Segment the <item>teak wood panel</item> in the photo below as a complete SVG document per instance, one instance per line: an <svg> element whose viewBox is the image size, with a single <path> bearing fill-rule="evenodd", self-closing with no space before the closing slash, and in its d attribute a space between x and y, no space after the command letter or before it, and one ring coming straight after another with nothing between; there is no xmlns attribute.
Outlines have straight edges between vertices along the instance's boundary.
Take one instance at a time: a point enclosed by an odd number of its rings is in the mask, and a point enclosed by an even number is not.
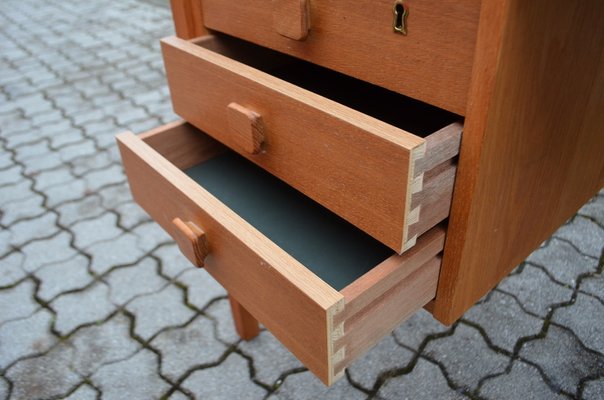
<svg viewBox="0 0 604 400"><path fill-rule="evenodd" d="M204 26L203 21L201 2L203 0L170 0L170 2L175 30L177 36L184 39L191 39L208 33Z"/></svg>
<svg viewBox="0 0 604 400"><path fill-rule="evenodd" d="M204 47L174 37L162 39L162 48L174 109L180 116L331 210L399 253L409 248L415 243L416 235L408 235L409 226L421 218L420 208L411 209L412 196L422 189L422 171L414 165L424 157L425 148L431 137L424 139L267 74L209 49L219 47L221 42L210 36L203 39ZM228 116L229 105L238 104L262 118L263 138L262 150L257 154L249 154L238 140L240 136L233 134ZM457 122L436 133L435 140L451 143L450 147L434 146L436 151L428 153L430 158L437 159L443 155L456 154L462 127ZM430 161L422 161L421 166L430 165ZM442 200L450 203L450 197Z"/></svg>
<svg viewBox="0 0 604 400"><path fill-rule="evenodd" d="M310 0L310 31L304 40L294 40L282 35L272 24L273 16L272 0L227 2L223 0L202 0L204 23L208 27L318 64L418 99L464 116L470 81L480 6L480 0L404 0L409 12L407 37L393 31L393 14L394 0L357 0L352 2L337 0Z"/></svg>
<svg viewBox="0 0 604 400"><path fill-rule="evenodd" d="M483 2L478 38L476 58L447 239L438 290L433 312L442 322L451 323L496 284L604 185L604 9L604 1L594 0L569 2L560 0L499 0Z"/></svg>
<svg viewBox="0 0 604 400"><path fill-rule="evenodd" d="M200 162L225 150L211 138L187 124L178 123L137 137L129 133L118 135L118 141L123 161L134 198L165 230L174 235L172 221L176 217L194 223L202 228L208 239L209 253L205 260L205 267L253 317L260 321L313 372L328 385L341 376L345 366L373 345L405 318L420 308L434 297L444 239L444 229L438 226L419 238L417 245L405 254L392 256L339 292L329 286L234 213L184 174L175 164L187 165L192 154L206 146L214 150L200 151ZM170 142L187 143L191 151L176 151Z"/></svg>

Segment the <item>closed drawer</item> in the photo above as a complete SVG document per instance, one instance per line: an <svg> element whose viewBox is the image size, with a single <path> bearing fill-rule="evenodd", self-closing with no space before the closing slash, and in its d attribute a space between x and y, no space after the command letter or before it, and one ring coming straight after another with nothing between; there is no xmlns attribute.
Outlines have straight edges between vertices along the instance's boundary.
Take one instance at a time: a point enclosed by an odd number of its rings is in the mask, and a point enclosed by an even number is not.
<svg viewBox="0 0 604 400"><path fill-rule="evenodd" d="M184 254L195 263L203 266L219 282L257 319L263 324L311 370L328 385L341 376L345 367L411 314L431 300L435 294L445 231L438 226L420 237L415 248L400 256L327 210L188 124L176 123L139 136L127 133L118 136L119 148L134 198L163 228L175 238Z"/></svg>
<svg viewBox="0 0 604 400"><path fill-rule="evenodd" d="M462 127L459 116L335 72L227 36L208 36L194 43L173 37L161 41L165 65L175 113L361 229L399 253L413 246L417 237L448 216L456 165L450 160L457 155Z"/></svg>
<svg viewBox="0 0 604 400"><path fill-rule="evenodd" d="M393 31L395 0L264 0L229 2L222 0L202 0L204 24L208 27L300 58L341 72L463 115L465 110L474 54L480 5L480 0L403 0L401 6L407 9L407 36ZM286 30L301 26L311 26L306 36L296 41L292 37L301 37ZM300 23L301 18L306 18L306 25ZM306 5L308 12L299 11Z"/></svg>

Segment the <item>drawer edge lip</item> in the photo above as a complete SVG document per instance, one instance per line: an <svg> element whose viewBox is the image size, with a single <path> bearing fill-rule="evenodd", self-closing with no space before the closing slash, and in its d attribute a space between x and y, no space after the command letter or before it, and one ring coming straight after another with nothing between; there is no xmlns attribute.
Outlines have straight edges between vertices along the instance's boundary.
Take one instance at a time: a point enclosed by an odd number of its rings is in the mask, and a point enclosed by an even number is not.
<svg viewBox="0 0 604 400"><path fill-rule="evenodd" d="M248 233L241 238L244 245L256 252L261 258L270 262L271 267L275 269L298 288L310 289L304 291L308 297L325 310L329 310L343 299L342 295L296 260L212 195L200 186L156 151L140 137L127 130L117 135L116 139L122 152L122 146L133 152L152 168L163 176L168 175L166 181L172 186L202 208L216 208L225 214L218 217L213 213L213 218L221 225L232 232L234 227L240 232ZM300 275L311 282L301 282ZM276 260L274 256L283 257L282 261ZM135 199L138 204L144 203ZM293 272L291 268L297 268ZM310 288L308 283L313 284ZM145 138L149 136L141 135Z"/></svg>
<svg viewBox="0 0 604 400"><path fill-rule="evenodd" d="M211 34L193 40L186 40L173 36L164 37L160 41L162 47L167 46L185 52L202 59L228 71L252 80L275 91L292 98L297 101L368 132L380 138L409 151L425 144L425 139L405 130L396 127L364 113L358 111L291 83L285 81L255 68L211 50L202 47L194 43L204 40L216 39Z"/></svg>

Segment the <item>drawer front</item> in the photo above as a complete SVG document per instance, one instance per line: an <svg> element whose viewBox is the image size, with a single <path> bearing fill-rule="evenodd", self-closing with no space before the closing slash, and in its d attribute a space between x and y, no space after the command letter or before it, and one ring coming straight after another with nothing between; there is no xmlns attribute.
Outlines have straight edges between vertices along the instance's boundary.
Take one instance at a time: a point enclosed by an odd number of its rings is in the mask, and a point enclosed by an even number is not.
<svg viewBox="0 0 604 400"><path fill-rule="evenodd" d="M453 124L438 135L445 143L444 151L426 152L431 146L431 137L424 139L270 75L210 49L221 48L220 40L210 36L201 40L200 45L177 38L162 39L164 60L175 112L188 121L361 229L399 253L411 247L420 232L411 228L421 219L420 207L412 199L423 187L423 171L443 157L452 157L457 154L461 124ZM448 196L442 197L447 213L429 227L447 217L450 192ZM222 51L227 54L237 49L232 46ZM447 184L452 187L453 179Z"/></svg>
<svg viewBox="0 0 604 400"><path fill-rule="evenodd" d="M176 123L139 136L128 133L119 135L117 139L132 193L136 201L169 233L175 238L183 252L195 263L200 264L261 322L316 375L329 385L342 375L344 367L378 341L405 318L434 298L440 263L437 254L443 250L444 230L436 228L419 238L417 246L402 256L392 255L340 291L333 288L256 229L183 172L187 168L203 162L226 151L223 146L188 124ZM204 234L206 252L202 257L181 228L183 221Z"/></svg>
<svg viewBox="0 0 604 400"><path fill-rule="evenodd" d="M395 0L361 0L349 2L338 0L269 0L226 2L222 0L202 0L204 24L210 28L304 59L429 103L464 116L472 67L480 5L480 0L405 0L401 2L407 10L407 36L393 32ZM307 35L303 37L283 31L283 26L310 26ZM299 12L305 5L308 11Z"/></svg>

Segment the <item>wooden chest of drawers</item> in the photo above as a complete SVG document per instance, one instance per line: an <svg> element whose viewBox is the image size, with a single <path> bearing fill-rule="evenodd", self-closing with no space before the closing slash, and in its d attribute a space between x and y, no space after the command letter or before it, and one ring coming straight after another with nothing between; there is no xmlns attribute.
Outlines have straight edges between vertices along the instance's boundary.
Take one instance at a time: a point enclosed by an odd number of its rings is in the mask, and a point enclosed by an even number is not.
<svg viewBox="0 0 604 400"><path fill-rule="evenodd" d="M537 0L388 1L282 0L232 3L216 0L172 0L177 37L163 39L162 48L175 112L186 120L137 136L127 133L117 137L134 198L176 239L184 255L214 276L240 304L248 321L259 320L328 385L340 376L346 366L417 309L426 306L441 322L450 324L522 260L604 184L604 4L593 0L574 4Z"/></svg>

